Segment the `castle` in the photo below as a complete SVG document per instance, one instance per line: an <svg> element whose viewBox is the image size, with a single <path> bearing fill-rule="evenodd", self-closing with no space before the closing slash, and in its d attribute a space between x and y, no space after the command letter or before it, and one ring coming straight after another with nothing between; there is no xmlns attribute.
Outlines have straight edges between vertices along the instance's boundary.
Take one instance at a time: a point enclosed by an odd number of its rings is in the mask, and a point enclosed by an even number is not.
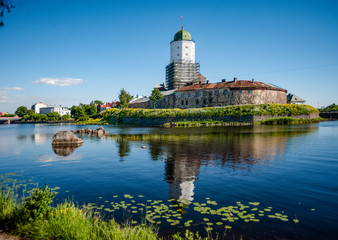
<svg viewBox="0 0 338 240"><path fill-rule="evenodd" d="M130 103L129 107L134 108L189 108L218 107L232 105L257 104L273 103L282 104L287 104L287 90L281 88L271 84L260 82L253 80L238 80L235 77L231 82L224 79L217 83L209 83L203 75L199 71L200 64L195 62L195 41L192 39L191 34L182 27L175 35L173 40L170 43L170 62L166 67L166 84L160 85L155 87L160 89L164 97L160 100L155 102L147 98L139 99Z"/></svg>

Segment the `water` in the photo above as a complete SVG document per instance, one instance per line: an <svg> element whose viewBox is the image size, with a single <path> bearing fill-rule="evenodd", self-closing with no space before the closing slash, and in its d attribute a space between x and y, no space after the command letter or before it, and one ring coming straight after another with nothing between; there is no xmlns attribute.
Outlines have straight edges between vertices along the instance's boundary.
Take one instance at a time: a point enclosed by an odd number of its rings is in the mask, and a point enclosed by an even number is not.
<svg viewBox="0 0 338 240"><path fill-rule="evenodd" d="M168 199L187 199L190 203L181 207L168 207L174 212L181 208L182 213L179 225L172 224L165 219L157 219L160 235L165 236L187 228L205 234L206 222L202 219L207 218L214 223L212 232L226 239L310 239L337 239L338 204L338 122L326 122L320 124L276 126L221 127L199 128L180 128L174 129L106 126L111 136L100 138L89 136L79 136L84 139L84 144L76 149L52 149L51 142L53 134L60 130L74 130L88 126L29 124L0 126L0 174L16 172L26 179L32 179L40 185L48 184L53 187L59 187L56 201L61 202L65 199L72 199L80 204L96 203L102 210L106 218L113 217L120 222L130 219L140 221L141 211L134 213L130 207L138 203L151 205L150 200L161 200L169 206ZM244 209L249 213L254 211L259 222L246 222L242 219L233 222L221 221L222 216L194 211L194 207L207 202L208 198L218 205L205 204L213 209L237 205L236 201L251 208ZM127 210L119 209L114 212L102 209L111 207L111 202L122 202L131 203ZM276 212L287 216L288 221L267 217ZM264 216L258 216L258 211L271 207L271 212L264 211ZM250 211L254 207L248 202L259 202L258 210ZM194 221L188 227L183 224L189 220ZM130 194L134 199L125 198L123 194ZM225 229L224 225L230 225L231 229ZM223 222L216 226L215 222ZM294 219L300 220L295 224Z"/></svg>

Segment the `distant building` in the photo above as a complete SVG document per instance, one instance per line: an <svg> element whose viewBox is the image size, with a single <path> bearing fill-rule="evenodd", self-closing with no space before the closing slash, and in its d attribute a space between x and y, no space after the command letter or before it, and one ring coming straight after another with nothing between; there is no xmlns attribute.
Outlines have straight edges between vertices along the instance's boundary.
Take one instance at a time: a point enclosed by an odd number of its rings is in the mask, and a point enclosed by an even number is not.
<svg viewBox="0 0 338 240"><path fill-rule="evenodd" d="M0 112L0 117L6 115L8 115L8 112Z"/></svg>
<svg viewBox="0 0 338 240"><path fill-rule="evenodd" d="M35 113L38 114L40 113L40 108L48 107L47 106L47 105L41 102L37 103L35 103L32 107L32 111L33 109Z"/></svg>
<svg viewBox="0 0 338 240"><path fill-rule="evenodd" d="M60 114L60 116L67 115L71 116L71 111L68 109L61 106L46 106L48 107L44 107L40 108L40 112L38 113L43 114L45 114L46 115L51 112L56 112Z"/></svg>
<svg viewBox="0 0 338 240"><path fill-rule="evenodd" d="M290 92L287 96L287 103L290 104L303 104L305 103L305 99L304 101L303 99L299 97L294 94L290 94Z"/></svg>

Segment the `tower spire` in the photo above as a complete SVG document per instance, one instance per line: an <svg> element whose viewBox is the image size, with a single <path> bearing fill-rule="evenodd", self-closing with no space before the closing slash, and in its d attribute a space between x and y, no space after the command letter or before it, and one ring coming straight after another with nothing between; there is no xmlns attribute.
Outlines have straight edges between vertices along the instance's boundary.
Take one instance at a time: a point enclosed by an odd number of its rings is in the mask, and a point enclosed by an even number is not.
<svg viewBox="0 0 338 240"><path fill-rule="evenodd" d="M183 30L184 23L183 20L183 16L180 16L179 20L180 19L181 20L182 30Z"/></svg>

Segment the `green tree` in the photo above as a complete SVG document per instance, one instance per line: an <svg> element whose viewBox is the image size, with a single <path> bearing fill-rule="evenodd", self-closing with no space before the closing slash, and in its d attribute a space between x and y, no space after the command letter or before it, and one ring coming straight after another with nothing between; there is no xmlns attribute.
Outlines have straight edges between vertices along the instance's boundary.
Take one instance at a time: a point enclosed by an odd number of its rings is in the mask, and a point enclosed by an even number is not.
<svg viewBox="0 0 338 240"><path fill-rule="evenodd" d="M23 117L23 116L28 114L28 111L27 107L23 106L20 106L20 108L19 106L15 112L15 114L19 116L19 117Z"/></svg>
<svg viewBox="0 0 338 240"><path fill-rule="evenodd" d="M84 108L79 106L72 106L71 111L71 115L76 118L84 117L88 116L87 115ZM84 106L83 104L82 106Z"/></svg>
<svg viewBox="0 0 338 240"><path fill-rule="evenodd" d="M154 108L156 103L156 102L162 99L163 97L163 95L158 88L154 88L150 96L150 100L154 102Z"/></svg>
<svg viewBox="0 0 338 240"><path fill-rule="evenodd" d="M129 103L132 99L133 97L127 92L122 88L119 95L119 104L118 104L120 108L128 108L129 104Z"/></svg>
<svg viewBox="0 0 338 240"><path fill-rule="evenodd" d="M53 120L51 121L55 120L59 120L61 117L59 113L55 112L51 112L47 114L47 119L49 120Z"/></svg>
<svg viewBox="0 0 338 240"><path fill-rule="evenodd" d="M91 105L90 110L90 114L88 115L92 116L96 114L97 112L97 107L95 105Z"/></svg>
<svg viewBox="0 0 338 240"><path fill-rule="evenodd" d="M103 102L99 100L95 100L90 103L92 105L99 104L97 105L102 105L103 103Z"/></svg>
<svg viewBox="0 0 338 240"><path fill-rule="evenodd" d="M70 118L70 116L66 114L62 116L61 119L64 120L69 120Z"/></svg>

